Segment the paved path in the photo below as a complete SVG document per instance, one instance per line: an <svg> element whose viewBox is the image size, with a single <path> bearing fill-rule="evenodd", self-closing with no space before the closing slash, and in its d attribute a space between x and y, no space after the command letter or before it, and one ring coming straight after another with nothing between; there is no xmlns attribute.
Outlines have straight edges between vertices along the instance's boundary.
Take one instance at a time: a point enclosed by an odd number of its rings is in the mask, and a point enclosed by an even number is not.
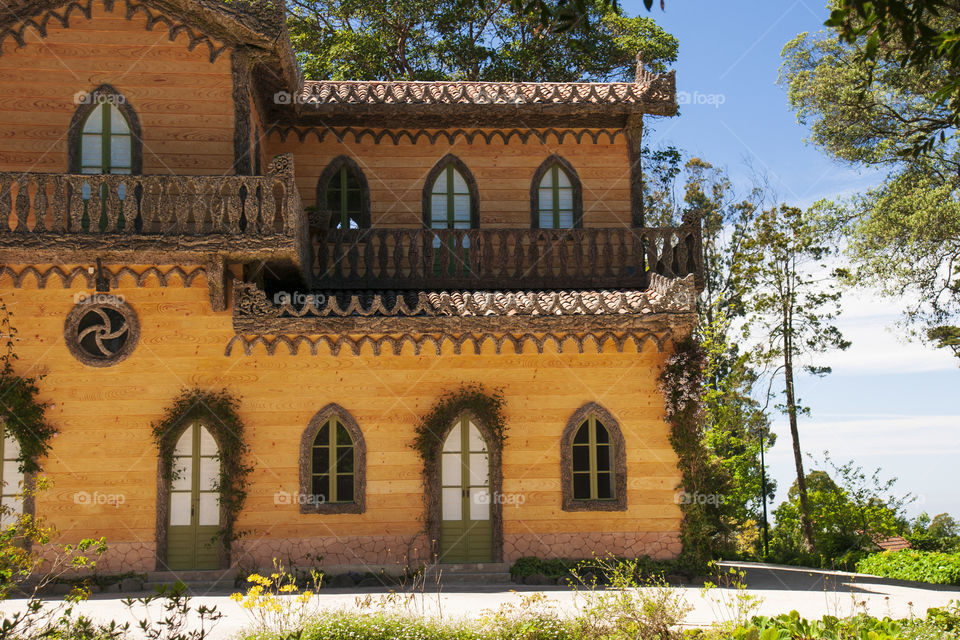
<svg viewBox="0 0 960 640"><path fill-rule="evenodd" d="M759 607L754 613L774 615L796 609L804 617L817 618L827 614L842 616L864 611L877 616L908 617L911 612L923 616L929 607L946 605L951 599L960 601L960 587L947 588L894 581L854 574L747 563L736 564L724 563L725 568L733 567L745 572L746 593L758 599ZM516 585L485 585L474 587L449 587L438 593L429 591L404 597L395 596L391 606L415 615L439 616L445 619L461 619L481 616L508 603L518 604L523 597L540 592L560 611L572 611L583 604L585 596L560 587L528 587ZM736 590L719 588L708 591L693 587L677 587L694 609L687 619L687 625L707 625L713 622L731 619L730 603L735 602ZM228 638L239 632L251 622L246 612L226 594L199 595L190 602L194 605L216 606L225 616L217 625L211 637L215 640ZM142 607L132 614L121 604L119 594L96 594L77 607L80 612L99 620L135 621L143 616ZM367 599L374 603L390 597L386 590L324 589L316 597L318 606L323 609L356 609L358 601ZM25 600L10 600L0 603L0 610L6 615L23 608ZM159 618L159 607L151 612Z"/></svg>

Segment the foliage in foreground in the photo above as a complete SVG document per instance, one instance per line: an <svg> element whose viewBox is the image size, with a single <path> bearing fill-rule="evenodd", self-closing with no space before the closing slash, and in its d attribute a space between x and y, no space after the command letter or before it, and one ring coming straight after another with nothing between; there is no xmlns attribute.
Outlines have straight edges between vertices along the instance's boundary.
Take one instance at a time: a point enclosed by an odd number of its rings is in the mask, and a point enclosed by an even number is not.
<svg viewBox="0 0 960 640"><path fill-rule="evenodd" d="M948 585L960 585L960 553L929 552L910 550L901 550L873 554L857 562L857 572L884 577Z"/></svg>
<svg viewBox="0 0 960 640"><path fill-rule="evenodd" d="M579 584L585 579L589 580L595 577L600 584L609 584L609 568L612 562L620 565L629 561L635 569L633 579L640 583L672 574L692 575L699 568L676 560L655 560L647 556L627 560L623 558L609 559L575 559L555 558L545 559L531 556L517 559L510 568L511 577L517 582L523 582L526 578L541 577L553 580L562 585L573 583Z"/></svg>
<svg viewBox="0 0 960 640"><path fill-rule="evenodd" d="M626 617L609 618L602 626L593 626L590 621L599 621L589 612L577 617L563 617L540 598L532 597L517 606L507 606L492 615L474 622L445 623L435 619L388 612L361 613L342 611L324 613L308 624L299 636L301 640L613 640L677 640L684 638L707 640L850 640L862 638L872 640L955 640L960 637L955 628L958 609L955 605L950 611L936 610L924 619L880 619L862 614L846 618L826 616L819 620L806 620L794 612L772 618L757 616L730 629L705 629L685 630L641 627ZM634 613L644 615L642 608Z"/></svg>

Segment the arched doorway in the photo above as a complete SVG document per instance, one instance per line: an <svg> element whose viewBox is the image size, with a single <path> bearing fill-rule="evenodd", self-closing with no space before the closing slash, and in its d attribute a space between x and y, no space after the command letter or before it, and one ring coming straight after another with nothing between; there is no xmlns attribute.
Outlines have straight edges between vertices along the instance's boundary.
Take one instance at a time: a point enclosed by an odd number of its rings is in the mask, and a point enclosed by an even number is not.
<svg viewBox="0 0 960 640"><path fill-rule="evenodd" d="M208 429L201 422L194 422L187 427L178 439L173 454L172 475L169 485L169 515L167 532L166 565L171 570L191 570L214 569L221 567L221 554L222 544L218 536L221 522L219 493L220 467L218 445Z"/></svg>
<svg viewBox="0 0 960 640"><path fill-rule="evenodd" d="M495 556L494 535L494 498L499 494L493 490L491 479L492 460L487 441L477 423L465 415L458 418L446 437L441 452L438 478L440 487L438 561L442 563L491 562Z"/></svg>

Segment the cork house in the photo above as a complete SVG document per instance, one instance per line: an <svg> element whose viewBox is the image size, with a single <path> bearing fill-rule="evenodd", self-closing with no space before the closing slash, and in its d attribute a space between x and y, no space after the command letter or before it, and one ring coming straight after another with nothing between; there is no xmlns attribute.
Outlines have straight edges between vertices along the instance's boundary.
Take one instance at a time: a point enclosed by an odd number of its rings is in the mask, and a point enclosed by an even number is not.
<svg viewBox="0 0 960 640"><path fill-rule="evenodd" d="M273 558L341 567L397 567L417 563L509 563L523 556L582 557L595 553L669 558L680 553L679 475L657 379L676 342L692 332L702 272L699 220L691 218L673 229L644 226L640 145L645 117L676 113L674 76L640 70L632 83L545 83L305 81L285 28L283 2L227 3L220 0L9 0L0 11L0 297L13 315L17 374L35 376L55 434L39 467L51 486L24 500L20 437L7 428L2 449L3 502L12 509L34 513L56 527L64 542L104 535L108 545L100 571L144 571L269 566ZM199 405L171 417L186 389L201 406L210 393L233 398L234 423ZM242 501L225 504L226 465L242 449ZM478 398L497 408L498 423L476 407Z"/></svg>

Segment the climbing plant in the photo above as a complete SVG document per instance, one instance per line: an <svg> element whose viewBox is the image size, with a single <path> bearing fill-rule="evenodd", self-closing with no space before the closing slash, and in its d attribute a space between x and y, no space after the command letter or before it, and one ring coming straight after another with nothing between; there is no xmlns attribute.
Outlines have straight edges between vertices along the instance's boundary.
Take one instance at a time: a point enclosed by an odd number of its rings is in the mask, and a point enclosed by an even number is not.
<svg viewBox="0 0 960 640"><path fill-rule="evenodd" d="M245 438L244 425L238 414L239 400L225 390L213 391L185 388L164 413L162 419L152 425L154 439L158 448L164 482L169 482L172 476L174 450L178 439L186 427L194 420L202 422L217 442L219 451L220 473L218 484L219 499L226 517L218 533L227 549L239 536L235 529L235 522L246 498L246 477L254 468L245 461L250 450Z"/></svg>
<svg viewBox="0 0 960 640"><path fill-rule="evenodd" d="M683 515L681 534L683 549L682 559L696 565L703 565L711 559L712 540L718 534L721 517L719 507L722 503L728 480L717 460L707 449L704 442L704 420L702 404L703 374L707 355L695 337L690 336L675 343L674 353L666 362L659 376L659 388L665 402L665 419L670 425L670 442L678 458L683 499L678 501Z"/></svg>
<svg viewBox="0 0 960 640"><path fill-rule="evenodd" d="M443 439L453 422L465 411L472 413L477 419L488 425L497 441L497 445L501 447L506 438L506 421L503 411L505 403L501 388L488 392L482 384L470 383L462 386L456 390L445 393L431 411L421 418L415 427L415 438L412 444L426 465L433 463L442 448Z"/></svg>
<svg viewBox="0 0 960 640"><path fill-rule="evenodd" d="M12 323L12 314L4 302L0 299L0 335L5 341L5 346L0 356L0 418L4 431L15 438L20 445L19 466L22 473L35 473L41 471L40 460L47 455L51 447L51 440L58 430L47 422L46 411L49 405L38 400L40 375L34 377L19 375L14 371L14 364L18 358L14 348L17 332Z"/></svg>

